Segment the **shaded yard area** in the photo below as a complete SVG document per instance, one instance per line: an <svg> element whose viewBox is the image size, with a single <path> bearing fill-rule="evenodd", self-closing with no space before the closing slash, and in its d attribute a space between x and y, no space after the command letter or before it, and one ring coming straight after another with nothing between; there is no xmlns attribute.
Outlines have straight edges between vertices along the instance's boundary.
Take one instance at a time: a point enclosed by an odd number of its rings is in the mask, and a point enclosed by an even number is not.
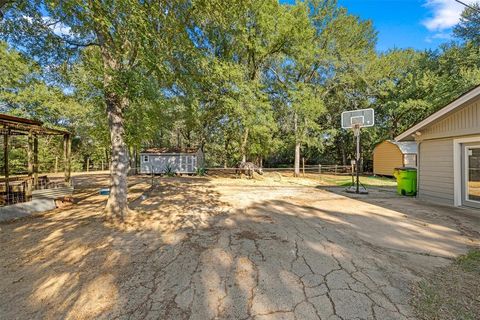
<svg viewBox="0 0 480 320"><path fill-rule="evenodd" d="M340 188L312 179L294 179L273 175L256 180L234 179L227 177L192 177L155 179L153 187L149 178L133 177L130 182L131 207L138 211L122 226L106 224L100 212L107 198L98 195L98 188L106 184L106 175L75 176L77 203L69 208L58 209L41 216L0 224L0 266L2 273L0 280L0 318L133 319L415 319L414 311L410 305L412 284L435 272L436 268L449 266L455 257L480 244L480 224L478 212L438 206L396 196L390 188L373 188L367 197L347 197Z"/></svg>

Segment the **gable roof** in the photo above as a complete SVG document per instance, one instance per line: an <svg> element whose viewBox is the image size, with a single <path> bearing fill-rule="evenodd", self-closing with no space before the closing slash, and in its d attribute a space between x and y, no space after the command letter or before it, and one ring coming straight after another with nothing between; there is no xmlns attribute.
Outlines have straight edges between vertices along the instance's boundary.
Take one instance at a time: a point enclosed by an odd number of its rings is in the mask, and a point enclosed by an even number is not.
<svg viewBox="0 0 480 320"><path fill-rule="evenodd" d="M396 141L412 140L411 136L420 130L424 128L434 122L447 116L456 110L475 98L480 96L480 84L469 91L465 93L450 103L446 106L410 128L395 138Z"/></svg>

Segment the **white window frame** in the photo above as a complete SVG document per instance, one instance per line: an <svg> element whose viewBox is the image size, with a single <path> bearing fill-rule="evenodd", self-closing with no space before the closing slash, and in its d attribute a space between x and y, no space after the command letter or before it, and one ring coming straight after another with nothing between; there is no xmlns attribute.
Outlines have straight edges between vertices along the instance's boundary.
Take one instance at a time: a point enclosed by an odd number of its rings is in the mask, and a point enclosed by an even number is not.
<svg viewBox="0 0 480 320"><path fill-rule="evenodd" d="M143 155L142 158L142 162L144 163L148 163L149 161L149 156L147 155Z"/></svg>
<svg viewBox="0 0 480 320"><path fill-rule="evenodd" d="M462 185L462 188L465 188L465 194L463 199L461 200L469 201L477 203L480 203L480 201L471 199L469 197L469 189L467 183L469 179L469 170L468 172L469 166L468 151L473 148L478 149L480 148L480 144L478 145L474 145L466 146L464 152L465 150L464 157L464 169L465 167L464 174L464 185Z"/></svg>
<svg viewBox="0 0 480 320"><path fill-rule="evenodd" d="M454 206L458 207L461 206L463 201L462 196L462 144L480 142L480 134L479 136L475 136L456 139L453 140L453 152L454 186Z"/></svg>

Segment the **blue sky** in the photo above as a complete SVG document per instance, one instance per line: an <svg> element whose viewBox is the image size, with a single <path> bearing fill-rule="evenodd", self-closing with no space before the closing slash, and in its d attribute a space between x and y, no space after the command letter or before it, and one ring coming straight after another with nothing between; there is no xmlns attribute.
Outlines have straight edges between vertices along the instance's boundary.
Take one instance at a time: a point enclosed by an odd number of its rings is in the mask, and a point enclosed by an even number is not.
<svg viewBox="0 0 480 320"><path fill-rule="evenodd" d="M372 20L375 28L378 32L378 39L377 50L384 51L395 47L400 48L431 49L435 49L442 43L449 41L451 38L452 27L456 24L464 7L460 4L453 0L338 0L340 5L347 8L350 13L360 16L363 19L368 19ZM294 0L281 0L281 2L290 3L294 3ZM467 3L473 3L473 0L462 0Z"/></svg>

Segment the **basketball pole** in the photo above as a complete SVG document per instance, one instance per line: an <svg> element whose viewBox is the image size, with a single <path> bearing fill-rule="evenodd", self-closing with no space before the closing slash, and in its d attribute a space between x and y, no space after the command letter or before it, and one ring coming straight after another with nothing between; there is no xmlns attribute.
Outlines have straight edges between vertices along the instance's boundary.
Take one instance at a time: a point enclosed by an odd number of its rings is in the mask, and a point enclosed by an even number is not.
<svg viewBox="0 0 480 320"><path fill-rule="evenodd" d="M356 193L358 194L360 193L359 186L359 177L360 163L359 165L360 159L360 127L358 124L354 126L353 130L356 137Z"/></svg>

